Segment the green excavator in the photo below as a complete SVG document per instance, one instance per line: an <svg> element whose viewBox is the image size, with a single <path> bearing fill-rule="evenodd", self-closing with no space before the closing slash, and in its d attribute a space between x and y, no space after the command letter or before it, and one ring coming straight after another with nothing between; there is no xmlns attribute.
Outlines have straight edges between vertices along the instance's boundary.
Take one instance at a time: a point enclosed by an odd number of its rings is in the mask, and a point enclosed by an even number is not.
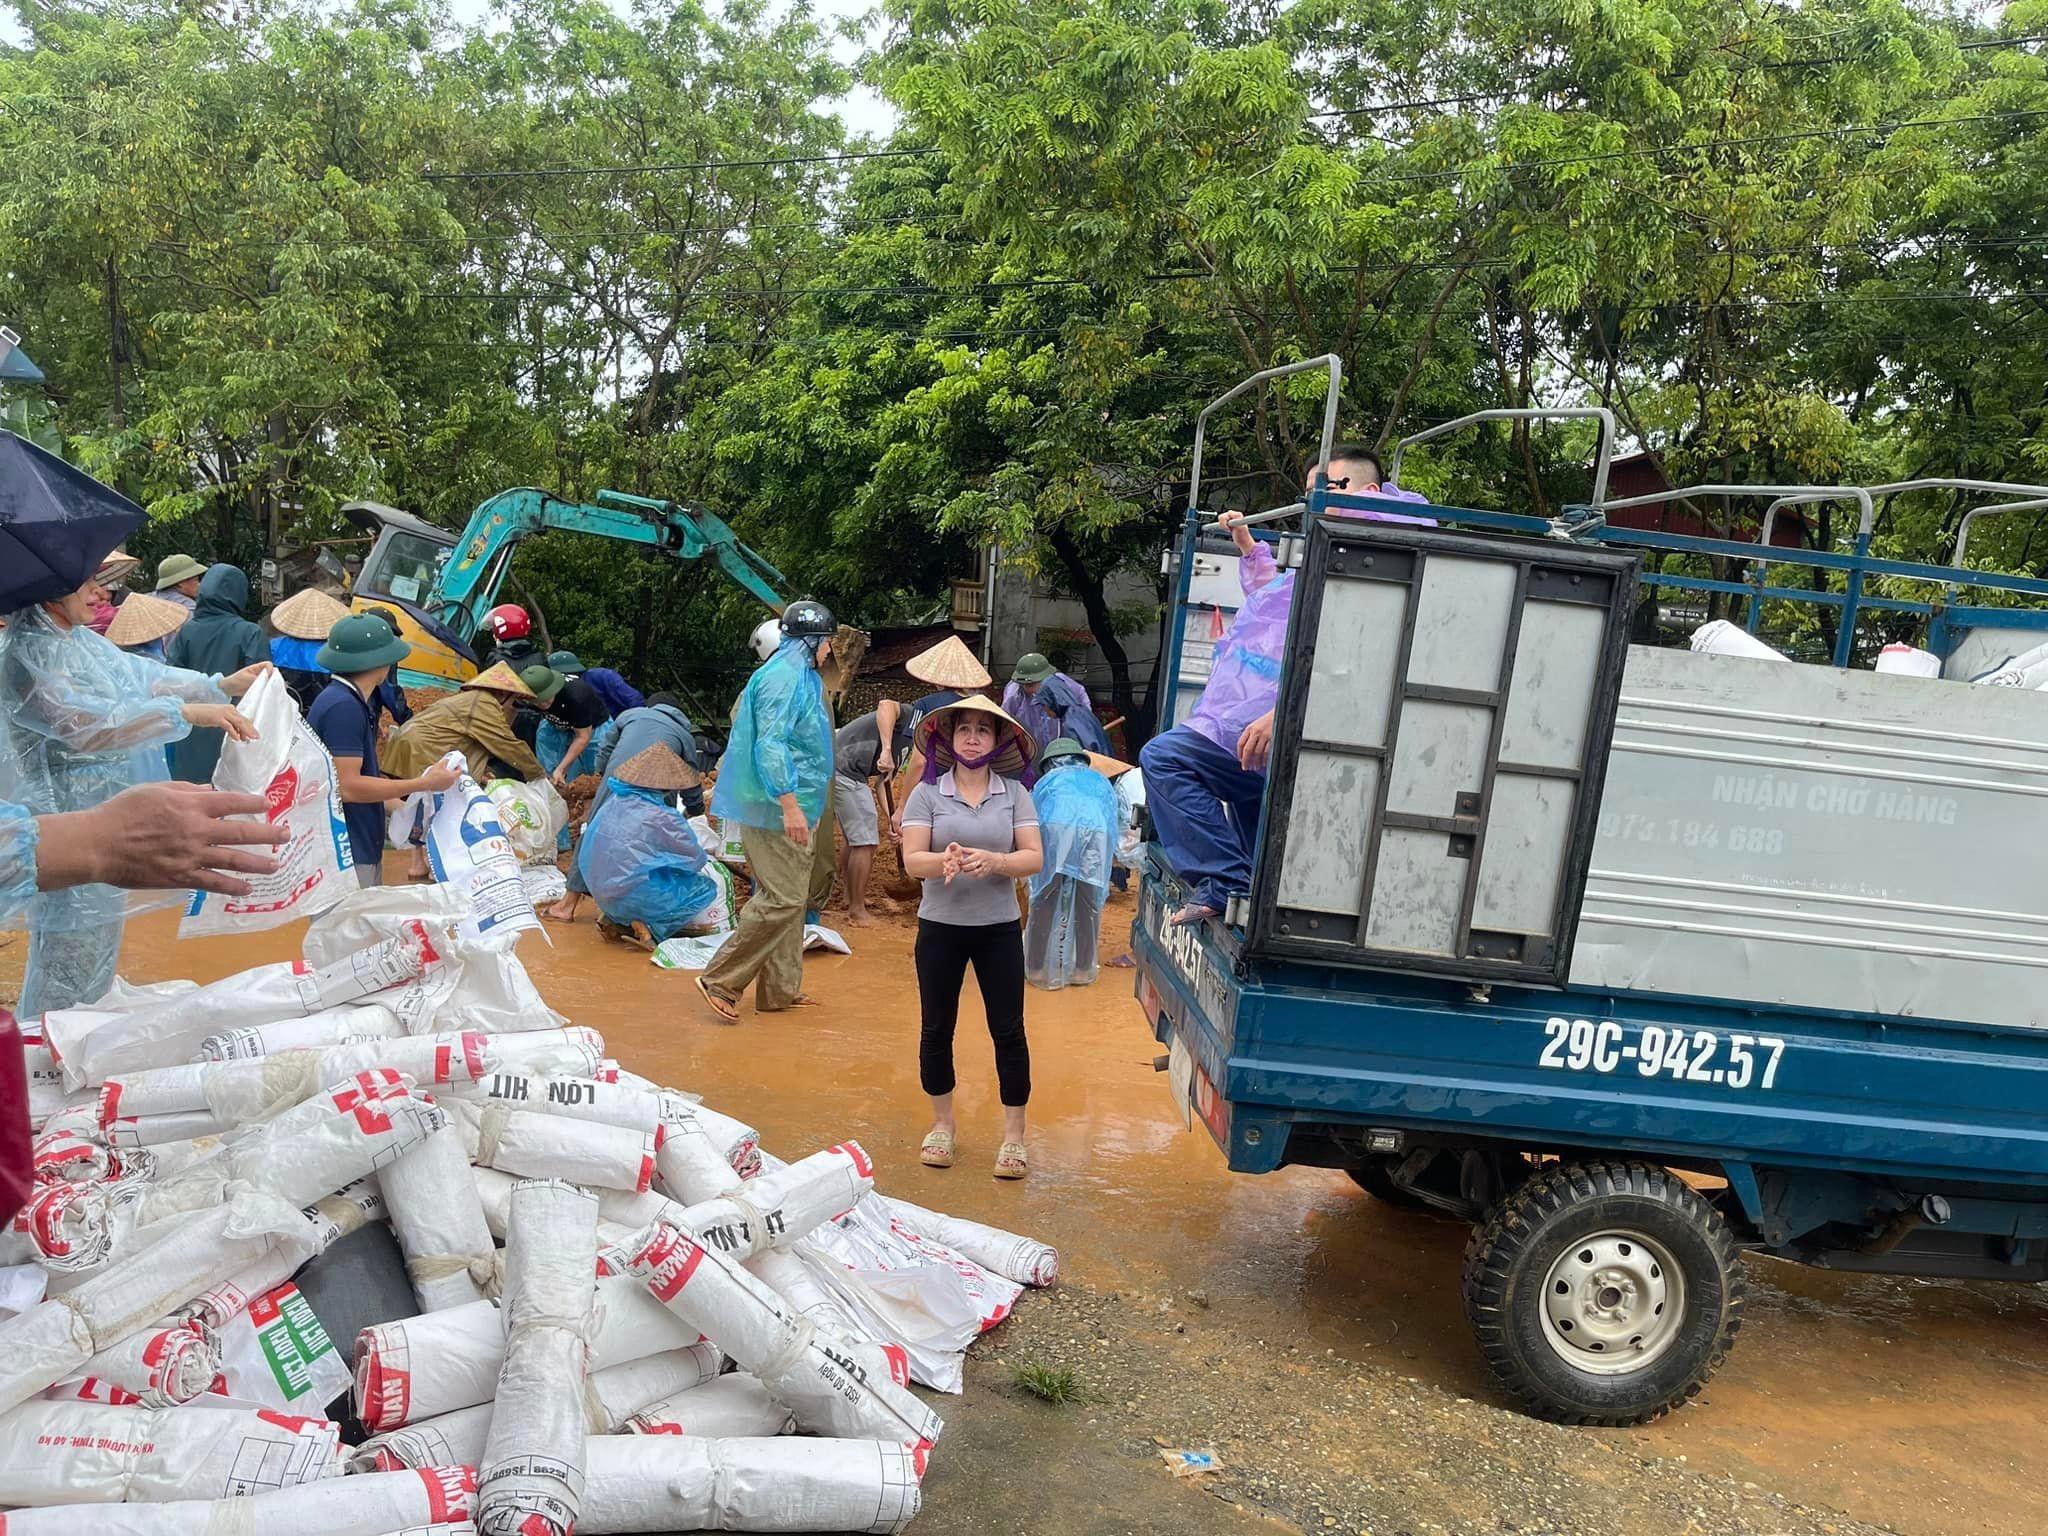
<svg viewBox="0 0 2048 1536"><path fill-rule="evenodd" d="M500 602L518 546L529 537L559 531L638 544L680 560L707 560L775 615L787 604L785 578L770 562L739 539L722 519L702 506L603 490L589 503L571 501L542 489L516 488L497 493L477 506L464 529L455 535L412 514L373 501L351 501L341 509L350 522L375 538L352 585L352 608L383 607L397 613L411 652L398 672L402 686L453 689L477 674L489 635L479 638L485 614ZM865 635L842 629L838 675L827 682L844 686L865 650Z"/></svg>

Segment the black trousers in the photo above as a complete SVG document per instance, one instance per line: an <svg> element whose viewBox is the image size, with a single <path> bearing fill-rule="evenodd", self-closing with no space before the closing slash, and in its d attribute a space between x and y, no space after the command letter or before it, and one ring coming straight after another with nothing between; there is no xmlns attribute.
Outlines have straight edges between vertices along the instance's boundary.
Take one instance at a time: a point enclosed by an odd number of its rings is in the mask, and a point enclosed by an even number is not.
<svg viewBox="0 0 2048 1536"><path fill-rule="evenodd" d="M1030 1092L1030 1062L1024 1022L1025 973L1021 924L955 925L920 919L914 955L921 1001L920 1076L924 1092L935 1097L952 1093L955 1086L953 1047L961 991L969 964L974 968L993 1042L1002 1105L1019 1109L1027 1104Z"/></svg>

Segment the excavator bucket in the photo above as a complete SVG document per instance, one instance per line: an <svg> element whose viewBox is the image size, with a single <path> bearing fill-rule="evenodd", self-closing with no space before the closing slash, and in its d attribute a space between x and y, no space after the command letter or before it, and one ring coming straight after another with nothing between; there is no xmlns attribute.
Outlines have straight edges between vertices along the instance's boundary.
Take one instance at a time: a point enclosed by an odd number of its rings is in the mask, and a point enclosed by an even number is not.
<svg viewBox="0 0 2048 1536"><path fill-rule="evenodd" d="M841 624L833 638L830 656L821 673L828 698L836 709L855 677L871 643L871 638L866 632Z"/></svg>

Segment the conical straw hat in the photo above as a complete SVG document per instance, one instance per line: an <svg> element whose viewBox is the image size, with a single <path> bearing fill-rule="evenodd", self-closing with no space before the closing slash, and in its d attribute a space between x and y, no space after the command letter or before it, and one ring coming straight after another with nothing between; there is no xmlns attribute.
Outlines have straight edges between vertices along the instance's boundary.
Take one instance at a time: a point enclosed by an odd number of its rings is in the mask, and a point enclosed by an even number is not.
<svg viewBox="0 0 2048 1536"><path fill-rule="evenodd" d="M141 566L141 561L130 555L123 548L116 548L104 559L94 575L94 580L103 587L114 587L126 581Z"/></svg>
<svg viewBox="0 0 2048 1536"><path fill-rule="evenodd" d="M488 691L521 699L534 699L533 692L507 663L500 661L461 685L464 690Z"/></svg>
<svg viewBox="0 0 2048 1536"><path fill-rule="evenodd" d="M1091 767L1108 778L1113 779L1123 774L1133 771L1135 765L1115 758L1111 756L1091 751L1087 755Z"/></svg>
<svg viewBox="0 0 2048 1536"><path fill-rule="evenodd" d="M276 605L270 612L271 623L280 634L304 640L326 641L335 623L348 616L349 610L333 597L317 588L305 588Z"/></svg>
<svg viewBox="0 0 2048 1536"><path fill-rule="evenodd" d="M682 758L666 745L658 743L643 750L624 763L611 769L611 776L628 785L660 791L674 791L693 787L701 783L701 778Z"/></svg>
<svg viewBox="0 0 2048 1536"><path fill-rule="evenodd" d="M992 677L958 636L949 636L911 659L904 666L910 676L939 688L978 691L992 687Z"/></svg>
<svg viewBox="0 0 2048 1536"><path fill-rule="evenodd" d="M191 615L191 611L179 604L137 592L129 596L122 602L106 632L106 637L117 646L127 647L146 644L173 634Z"/></svg>

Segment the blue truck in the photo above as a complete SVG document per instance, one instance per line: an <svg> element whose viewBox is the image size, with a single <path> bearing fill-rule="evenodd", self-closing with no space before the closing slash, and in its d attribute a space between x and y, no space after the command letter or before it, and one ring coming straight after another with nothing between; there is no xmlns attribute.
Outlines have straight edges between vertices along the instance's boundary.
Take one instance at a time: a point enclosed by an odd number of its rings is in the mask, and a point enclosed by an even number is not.
<svg viewBox="0 0 2048 1536"><path fill-rule="evenodd" d="M1743 1320L1745 1251L1839 1270L2041 1281L2048 1273L2048 694L1968 681L2048 639L2048 581L1873 557L1874 508L1886 495L1931 487L1686 487L1654 499L1761 496L1777 511L1827 497L1855 508L1848 549L1788 549L1618 525L1605 493L1612 424L1591 411L1599 438L1591 498L1551 519L1403 502L1440 526L1404 529L1363 519L1377 498L1316 490L1259 529L1297 580L1251 889L1217 918L1176 926L1188 889L1149 846L1133 936L1137 996L1177 1102L1243 1174L1304 1165L1343 1170L1373 1196L1471 1222L1462 1300L1482 1355L1505 1395L1529 1414L1573 1424L1639 1425L1688 1402L1724 1360ZM1233 546L1200 516L1202 438L1212 414L1271 376L1260 374L1203 413L1184 535L1170 555L1164 714L1186 716L1235 597ZM1736 655L1636 644L1708 592L1761 614L1795 603L1829 610L1834 665L1795 663L1725 634ZM1904 659L1922 676L1850 666L1875 632L1922 626L1928 646ZM2036 487L1952 482L2000 499L1970 515L2048 505ZM1337 363L1328 370L1324 463L1336 420Z"/></svg>

